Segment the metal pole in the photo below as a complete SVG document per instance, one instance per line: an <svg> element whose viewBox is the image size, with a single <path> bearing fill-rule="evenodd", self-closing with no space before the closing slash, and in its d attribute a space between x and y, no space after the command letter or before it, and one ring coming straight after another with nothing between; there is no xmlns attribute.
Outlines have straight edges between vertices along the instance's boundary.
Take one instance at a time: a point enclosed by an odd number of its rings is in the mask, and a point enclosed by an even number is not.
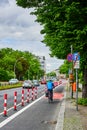
<svg viewBox="0 0 87 130"><path fill-rule="evenodd" d="M71 91L71 98L73 98L73 84L72 82ZM71 72L73 75L73 61L72 59L72 65ZM71 44L71 54L73 54L73 46Z"/></svg>
<svg viewBox="0 0 87 130"><path fill-rule="evenodd" d="M76 69L76 109L78 112L78 69Z"/></svg>

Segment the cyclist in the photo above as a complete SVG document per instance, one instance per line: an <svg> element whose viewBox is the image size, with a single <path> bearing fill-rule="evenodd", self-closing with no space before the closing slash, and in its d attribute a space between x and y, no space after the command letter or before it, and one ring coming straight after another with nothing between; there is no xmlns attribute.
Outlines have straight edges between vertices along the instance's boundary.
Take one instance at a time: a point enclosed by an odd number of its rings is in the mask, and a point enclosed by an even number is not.
<svg viewBox="0 0 87 130"><path fill-rule="evenodd" d="M52 81L53 80L49 80L47 83L48 94L50 91L51 97L51 101L53 101L53 91L54 85Z"/></svg>

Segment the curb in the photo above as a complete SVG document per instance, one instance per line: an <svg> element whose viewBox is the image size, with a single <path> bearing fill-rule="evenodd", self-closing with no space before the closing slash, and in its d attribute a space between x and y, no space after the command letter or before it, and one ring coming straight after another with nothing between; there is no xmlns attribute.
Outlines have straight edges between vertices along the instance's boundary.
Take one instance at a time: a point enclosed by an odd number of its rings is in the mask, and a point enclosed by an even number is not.
<svg viewBox="0 0 87 130"><path fill-rule="evenodd" d="M55 130L63 130L63 126L64 118L65 108L65 104L66 92L64 92L64 98L61 100L63 100L61 104L60 111L58 115L57 123L56 126Z"/></svg>

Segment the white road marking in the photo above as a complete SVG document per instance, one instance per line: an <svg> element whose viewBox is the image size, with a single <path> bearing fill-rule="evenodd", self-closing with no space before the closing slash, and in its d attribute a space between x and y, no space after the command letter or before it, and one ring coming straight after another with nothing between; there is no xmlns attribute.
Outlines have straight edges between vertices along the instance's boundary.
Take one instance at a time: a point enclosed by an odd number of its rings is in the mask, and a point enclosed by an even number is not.
<svg viewBox="0 0 87 130"><path fill-rule="evenodd" d="M14 109L14 107L10 107L12 108L7 109L7 112L13 109ZM19 106L22 104L20 103L18 104L16 105ZM3 115L3 112L1 112L0 115ZM44 94L44 92L41 92L41 94ZM26 102L27 102L27 100L23 101ZM31 97L30 100L31 102Z"/></svg>
<svg viewBox="0 0 87 130"><path fill-rule="evenodd" d="M15 107L10 107L12 108L7 109L7 112L13 109ZM21 104L20 102L17 106L21 105ZM0 114L1 115L4 113L2 112Z"/></svg>
<svg viewBox="0 0 87 130"><path fill-rule="evenodd" d="M28 105L16 113L9 117L5 120L0 123L0 128L1 128L9 122L22 113L30 107L39 101L44 97L44 95L42 96Z"/></svg>

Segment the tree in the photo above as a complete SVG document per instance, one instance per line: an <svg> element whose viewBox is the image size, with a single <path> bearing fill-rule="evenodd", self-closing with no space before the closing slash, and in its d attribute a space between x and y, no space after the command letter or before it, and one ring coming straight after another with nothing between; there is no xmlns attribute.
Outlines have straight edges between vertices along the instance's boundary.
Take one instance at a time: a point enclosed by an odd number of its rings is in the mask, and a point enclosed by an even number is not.
<svg viewBox="0 0 87 130"><path fill-rule="evenodd" d="M65 59L63 66L62 64L59 68L59 72L63 74L66 74L68 78L69 74L69 69L70 71L72 64L71 66L71 62L69 62L66 60Z"/></svg>
<svg viewBox="0 0 87 130"><path fill-rule="evenodd" d="M9 78L8 77L7 71L6 71L1 68L0 69L0 79L1 81L5 81Z"/></svg>
<svg viewBox="0 0 87 130"><path fill-rule="evenodd" d="M34 7L34 11L30 14L33 14L37 16L37 20L36 21L43 25L44 29L40 32L43 34L44 34L44 38L42 42L46 44L46 46L49 46L51 51L51 56L56 56L57 58L66 59L66 56L69 52L70 54L70 46L73 45L74 50L72 51L76 52L79 51L81 56L80 65L81 63L80 68L83 74L83 83L82 96L83 98L87 98L87 61L86 63L87 57L87 50L86 52L87 44L87 25L86 21L87 11L87 2L84 0L16 0L18 5L23 7L25 8L29 8Z"/></svg>
<svg viewBox="0 0 87 130"><path fill-rule="evenodd" d="M34 55L27 51L24 52L16 50L12 50L11 48L2 48L4 49L0 49L0 58L1 56L0 61L0 80L7 81L11 78L14 78L14 73L16 74L16 78L20 80L24 78L24 79L28 79L28 72L31 74L29 77L31 79L39 73L37 72L42 72L41 67L40 69L40 64L38 60L35 55Z"/></svg>
<svg viewBox="0 0 87 130"><path fill-rule="evenodd" d="M56 77L56 73L54 72L50 72L46 74L48 78L49 77Z"/></svg>

